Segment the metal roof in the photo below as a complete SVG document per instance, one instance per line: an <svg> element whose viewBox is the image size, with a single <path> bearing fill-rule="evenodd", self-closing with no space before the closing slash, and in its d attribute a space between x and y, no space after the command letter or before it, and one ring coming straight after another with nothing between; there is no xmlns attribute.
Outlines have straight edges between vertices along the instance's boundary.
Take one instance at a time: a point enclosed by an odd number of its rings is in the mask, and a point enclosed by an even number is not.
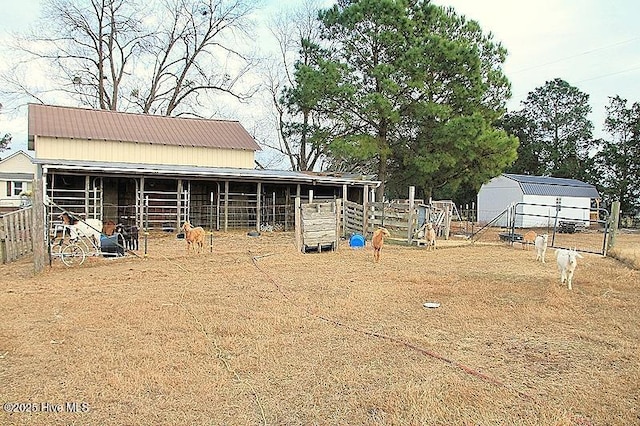
<svg viewBox="0 0 640 426"><path fill-rule="evenodd" d="M601 198L595 186L575 179L547 177L548 176L537 176L510 174L505 174L502 175L517 182L518 182L522 190L524 195L561 196L587 198L592 198L590 199Z"/></svg>
<svg viewBox="0 0 640 426"><path fill-rule="evenodd" d="M157 177L179 177L202 178L233 179L249 181L301 183L325 185L351 185L362 186L366 185L378 187L381 182L351 175L329 175L321 173L301 172L282 170L267 170L232 168L188 166L103 162L49 159L34 159L33 162L49 169L67 171L140 175L160 175Z"/></svg>
<svg viewBox="0 0 640 426"><path fill-rule="evenodd" d="M35 136L92 140L100 141L105 140L191 147L200 147L257 151L261 149L254 139L238 121L213 120L190 118L170 117L142 114L125 113L106 110L99 110L35 104L28 104L28 126L29 140L33 141Z"/></svg>

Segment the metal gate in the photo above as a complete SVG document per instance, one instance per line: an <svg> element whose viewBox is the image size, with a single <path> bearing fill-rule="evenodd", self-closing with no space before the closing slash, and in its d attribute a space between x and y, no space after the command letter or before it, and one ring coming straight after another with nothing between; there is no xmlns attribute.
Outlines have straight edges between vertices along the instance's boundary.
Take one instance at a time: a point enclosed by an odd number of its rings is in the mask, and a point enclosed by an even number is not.
<svg viewBox="0 0 640 426"><path fill-rule="evenodd" d="M510 241L514 240L516 224L525 222L522 218L527 217L542 218L547 220L546 230L549 237L549 246L558 249L576 248L578 251L595 254L606 255L607 241L609 234L610 214L608 210L600 208L592 208L569 206L559 204L551 205L519 202L511 205L506 211L508 227L512 237ZM547 208L552 214L544 215L524 212L524 206ZM602 230L601 243L599 238L581 238L576 234L587 233L598 233ZM576 219L576 215L567 215L567 210L583 212L582 219ZM566 233L573 236L567 237Z"/></svg>

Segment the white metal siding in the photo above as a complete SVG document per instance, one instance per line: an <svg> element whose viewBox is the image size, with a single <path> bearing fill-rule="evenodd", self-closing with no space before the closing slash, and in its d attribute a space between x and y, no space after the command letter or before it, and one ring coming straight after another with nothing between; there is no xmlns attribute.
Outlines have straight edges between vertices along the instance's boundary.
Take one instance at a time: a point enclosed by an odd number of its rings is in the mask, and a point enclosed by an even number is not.
<svg viewBox="0 0 640 426"><path fill-rule="evenodd" d="M498 176L486 184L481 187L477 197L478 221L482 223L489 222L495 218L513 203L522 201L523 195L518 183L503 176ZM495 224L498 226L507 226L507 216L506 215Z"/></svg>
<svg viewBox="0 0 640 426"><path fill-rule="evenodd" d="M141 163L152 164L242 168L254 169L254 151L219 149L200 147L186 147L166 145L155 145L144 143L135 143L115 141L99 141L68 139L59 139L38 137L35 145L36 149L36 159L55 159L108 162Z"/></svg>

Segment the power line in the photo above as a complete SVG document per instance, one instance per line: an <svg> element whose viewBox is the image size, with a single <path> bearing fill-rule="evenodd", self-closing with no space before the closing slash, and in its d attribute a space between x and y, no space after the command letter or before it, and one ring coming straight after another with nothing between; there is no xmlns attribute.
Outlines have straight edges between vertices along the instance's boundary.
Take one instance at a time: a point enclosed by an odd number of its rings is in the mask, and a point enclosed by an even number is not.
<svg viewBox="0 0 640 426"><path fill-rule="evenodd" d="M580 83L594 80L611 76L628 72L633 71L640 69L640 65L627 69L610 73L598 76L585 79L576 82L576 83Z"/></svg>
<svg viewBox="0 0 640 426"><path fill-rule="evenodd" d="M529 67L520 69L513 72L510 74L515 74L539 68L561 62L582 56L602 50L611 48L612 47L624 44L640 39L640 36L618 42L605 46L600 47L589 50L573 55L555 60L541 64L534 65Z"/></svg>

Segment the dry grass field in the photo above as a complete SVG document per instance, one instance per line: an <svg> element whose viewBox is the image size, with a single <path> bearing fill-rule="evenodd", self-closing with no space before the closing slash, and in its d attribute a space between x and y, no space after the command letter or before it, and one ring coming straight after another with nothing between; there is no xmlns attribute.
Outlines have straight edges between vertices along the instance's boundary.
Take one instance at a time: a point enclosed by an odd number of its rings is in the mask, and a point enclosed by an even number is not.
<svg viewBox="0 0 640 426"><path fill-rule="evenodd" d="M295 250L292 233L273 233L251 238L244 233L215 234L213 252L187 255L184 242L171 234L151 234L148 258L90 259L78 268L65 268L58 260L40 276L33 276L29 259L0 267L0 400L12 413L0 412L0 424L51 425L561 425L640 425L640 272L615 259L587 253L579 260L572 291L560 285L552 248L544 265L535 261L535 252L503 243L490 231L474 244L455 239L441 242L436 251L387 243L383 249L381 263L373 264L371 248L353 250L344 242L336 252L300 254ZM633 253L640 244L640 234L621 234L618 238L619 253ZM580 246L591 237L598 246L598 234L566 235L566 244ZM439 308L424 308L425 301L441 303Z"/></svg>

